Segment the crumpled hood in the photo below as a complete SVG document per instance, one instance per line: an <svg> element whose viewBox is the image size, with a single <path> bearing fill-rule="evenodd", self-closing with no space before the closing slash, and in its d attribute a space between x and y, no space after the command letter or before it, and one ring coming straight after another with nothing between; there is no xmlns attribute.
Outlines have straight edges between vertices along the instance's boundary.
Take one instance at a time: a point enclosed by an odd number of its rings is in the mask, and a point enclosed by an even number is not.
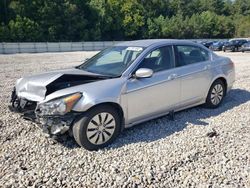
<svg viewBox="0 0 250 188"><path fill-rule="evenodd" d="M100 75L95 74L81 70L77 69L63 69L65 70L53 71L49 72L35 75L21 78L22 79L17 80L15 87L17 96L21 98L24 98L28 100L35 101L40 101L45 99L46 95L47 95L56 91L60 89L64 89L65 88L95 81L100 80Z"/></svg>

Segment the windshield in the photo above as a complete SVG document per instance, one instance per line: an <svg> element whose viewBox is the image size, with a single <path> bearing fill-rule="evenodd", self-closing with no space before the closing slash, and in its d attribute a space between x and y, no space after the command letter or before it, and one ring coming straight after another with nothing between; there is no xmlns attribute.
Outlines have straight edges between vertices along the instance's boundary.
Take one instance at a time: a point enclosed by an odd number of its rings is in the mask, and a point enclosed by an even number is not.
<svg viewBox="0 0 250 188"><path fill-rule="evenodd" d="M132 63L141 53L144 49L141 47L118 46L117 46L116 46L109 48L102 51L93 57L83 64L78 67L77 68L90 72L107 76L112 76L116 77L121 75Z"/></svg>
<svg viewBox="0 0 250 188"><path fill-rule="evenodd" d="M214 45L223 45L224 42L218 41L220 42L215 42Z"/></svg>
<svg viewBox="0 0 250 188"><path fill-rule="evenodd" d="M231 40L230 43L233 44L244 43L246 41L244 40Z"/></svg>
<svg viewBox="0 0 250 188"><path fill-rule="evenodd" d="M250 46L250 42L248 42L243 45L245 46Z"/></svg>

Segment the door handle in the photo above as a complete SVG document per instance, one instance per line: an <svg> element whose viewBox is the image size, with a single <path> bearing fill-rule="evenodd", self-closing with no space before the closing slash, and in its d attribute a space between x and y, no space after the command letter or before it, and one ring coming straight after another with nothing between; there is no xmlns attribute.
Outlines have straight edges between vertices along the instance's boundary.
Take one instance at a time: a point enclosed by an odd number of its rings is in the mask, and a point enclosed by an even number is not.
<svg viewBox="0 0 250 188"><path fill-rule="evenodd" d="M204 70L206 70L210 69L211 65L206 65L204 68Z"/></svg>
<svg viewBox="0 0 250 188"><path fill-rule="evenodd" d="M172 80L177 78L177 74L170 74L172 75L168 76L168 80Z"/></svg>

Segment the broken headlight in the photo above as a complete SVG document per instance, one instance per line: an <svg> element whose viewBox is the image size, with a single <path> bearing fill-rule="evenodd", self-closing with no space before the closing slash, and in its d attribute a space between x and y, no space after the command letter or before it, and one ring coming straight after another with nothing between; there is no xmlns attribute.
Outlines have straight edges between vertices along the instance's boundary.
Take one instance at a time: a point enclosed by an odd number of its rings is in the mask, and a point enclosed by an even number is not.
<svg viewBox="0 0 250 188"><path fill-rule="evenodd" d="M66 113L71 111L73 107L76 103L82 96L82 94L80 93L76 93L72 95L71 95L61 98L44 103L39 104L36 112L40 115L62 115L66 114Z"/></svg>

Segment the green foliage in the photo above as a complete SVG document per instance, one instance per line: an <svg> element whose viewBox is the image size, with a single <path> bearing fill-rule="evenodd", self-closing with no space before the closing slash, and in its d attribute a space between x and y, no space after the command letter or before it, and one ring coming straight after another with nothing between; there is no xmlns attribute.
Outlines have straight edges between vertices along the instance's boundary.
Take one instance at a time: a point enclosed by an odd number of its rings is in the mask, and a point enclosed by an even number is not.
<svg viewBox="0 0 250 188"><path fill-rule="evenodd" d="M235 23L236 25L236 36L239 37L249 37L250 35L250 16L248 16L248 17L239 15L238 14L237 19L240 21Z"/></svg>
<svg viewBox="0 0 250 188"><path fill-rule="evenodd" d="M148 38L228 38L236 36L239 37L250 37L250 0L152 0L149 1L143 0L49 0L0 0L0 41L76 41L99 40L126 40Z"/></svg>
<svg viewBox="0 0 250 188"><path fill-rule="evenodd" d="M6 26L2 24L0 27L0 37L1 41L10 41L10 32L7 26Z"/></svg>
<svg viewBox="0 0 250 188"><path fill-rule="evenodd" d="M35 41L41 37L41 29L37 23L32 20L29 19L29 18L17 16L15 20L11 20L8 25L9 33L9 34L11 37L11 41Z"/></svg>
<svg viewBox="0 0 250 188"><path fill-rule="evenodd" d="M241 15L245 16L250 15L250 0L236 0L234 4L233 3L234 9L233 7L234 13L234 14Z"/></svg>
<svg viewBox="0 0 250 188"><path fill-rule="evenodd" d="M123 16L123 18L122 25L125 31L125 35L129 37L133 38L137 37L138 33L139 33L141 28L143 27L145 22L144 19L144 10L142 5L137 2L139 1L133 0L128 0L126 1L122 1L121 12L121 13Z"/></svg>

